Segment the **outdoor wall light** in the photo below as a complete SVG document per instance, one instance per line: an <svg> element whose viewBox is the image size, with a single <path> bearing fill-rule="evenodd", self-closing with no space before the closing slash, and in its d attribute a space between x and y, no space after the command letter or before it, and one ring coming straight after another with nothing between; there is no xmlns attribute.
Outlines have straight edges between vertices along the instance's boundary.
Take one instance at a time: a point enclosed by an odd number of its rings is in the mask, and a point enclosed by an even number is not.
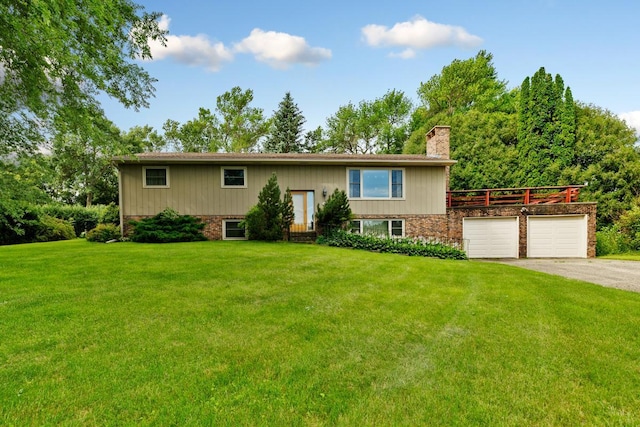
<svg viewBox="0 0 640 427"><path fill-rule="evenodd" d="M327 191L326 187L323 187L322 193L323 197L326 197L327 195Z"/></svg>

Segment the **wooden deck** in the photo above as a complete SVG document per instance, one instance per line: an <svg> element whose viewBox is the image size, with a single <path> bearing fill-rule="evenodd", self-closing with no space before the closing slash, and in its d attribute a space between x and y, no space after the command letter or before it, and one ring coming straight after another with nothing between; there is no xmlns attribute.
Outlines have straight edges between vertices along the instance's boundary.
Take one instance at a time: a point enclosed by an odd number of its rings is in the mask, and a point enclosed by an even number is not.
<svg viewBox="0 0 640 427"><path fill-rule="evenodd" d="M572 203L578 202L580 189L585 185L572 185L570 186L536 187L512 188L482 189L472 190L455 190L447 192L447 207L465 207L488 206L511 205L532 205L539 204Z"/></svg>

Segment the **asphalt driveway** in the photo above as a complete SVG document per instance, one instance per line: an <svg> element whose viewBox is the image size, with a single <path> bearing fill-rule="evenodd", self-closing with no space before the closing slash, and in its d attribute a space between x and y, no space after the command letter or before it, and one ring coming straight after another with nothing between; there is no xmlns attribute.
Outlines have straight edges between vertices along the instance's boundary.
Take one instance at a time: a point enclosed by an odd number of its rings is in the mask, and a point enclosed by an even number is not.
<svg viewBox="0 0 640 427"><path fill-rule="evenodd" d="M512 260L497 260L497 262L542 272L580 280L604 286L616 288L636 292L640 292L640 262L634 261L630 261L595 259L514 259Z"/></svg>

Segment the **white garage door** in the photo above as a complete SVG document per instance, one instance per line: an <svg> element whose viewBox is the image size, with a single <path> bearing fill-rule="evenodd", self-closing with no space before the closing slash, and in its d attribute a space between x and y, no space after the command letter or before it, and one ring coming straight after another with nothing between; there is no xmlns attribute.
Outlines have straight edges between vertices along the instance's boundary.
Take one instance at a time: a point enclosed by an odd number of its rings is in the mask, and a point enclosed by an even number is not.
<svg viewBox="0 0 640 427"><path fill-rule="evenodd" d="M518 217L491 217L489 218L463 218L463 238L465 243L468 258L518 258L518 238L519 234L518 229Z"/></svg>
<svg viewBox="0 0 640 427"><path fill-rule="evenodd" d="M587 217L583 215L579 216L532 216L528 217L528 257L535 258L545 257L546 258L587 258Z"/></svg>

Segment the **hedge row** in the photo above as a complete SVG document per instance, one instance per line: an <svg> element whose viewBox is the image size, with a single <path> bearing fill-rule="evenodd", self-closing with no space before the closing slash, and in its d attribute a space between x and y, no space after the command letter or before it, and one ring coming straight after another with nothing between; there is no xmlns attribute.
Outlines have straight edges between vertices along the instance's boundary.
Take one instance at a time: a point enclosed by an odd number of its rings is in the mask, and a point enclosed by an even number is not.
<svg viewBox="0 0 640 427"><path fill-rule="evenodd" d="M33 205L25 204L10 215L0 212L0 245L49 241L58 240L66 240L79 237L100 224L110 223L119 225L119 213L117 205L99 205L86 208L81 206L65 205Z"/></svg>
<svg viewBox="0 0 640 427"><path fill-rule="evenodd" d="M320 236L316 242L330 246L351 248L379 252L402 254L412 256L419 256L446 259L464 260L467 259L465 252L452 246L441 243L428 241L424 239L412 238L399 238L379 237L371 235L363 235L340 230L334 230L326 235Z"/></svg>
<svg viewBox="0 0 640 427"><path fill-rule="evenodd" d="M36 207L40 213L71 222L74 228L76 236L80 236L88 231L93 229L99 224L119 224L119 207L113 204L107 205L97 205L89 207L85 207L77 205L44 205Z"/></svg>

